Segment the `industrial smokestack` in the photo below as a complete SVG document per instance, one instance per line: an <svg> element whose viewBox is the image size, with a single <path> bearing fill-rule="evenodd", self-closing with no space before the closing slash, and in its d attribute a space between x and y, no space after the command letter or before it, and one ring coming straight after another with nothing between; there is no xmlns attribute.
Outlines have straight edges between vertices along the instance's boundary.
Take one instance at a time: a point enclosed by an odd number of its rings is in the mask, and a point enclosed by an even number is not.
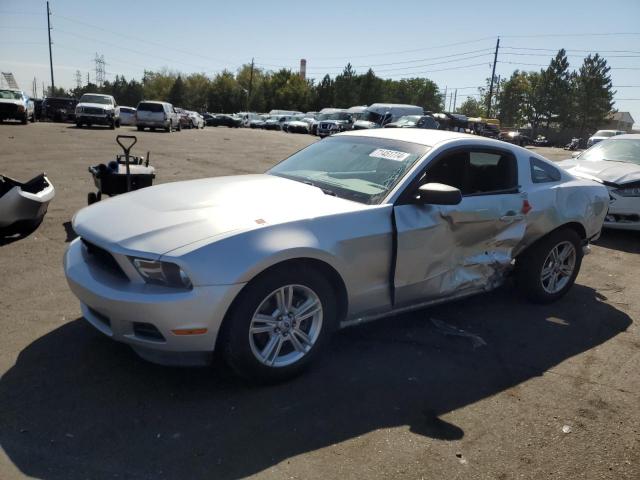
<svg viewBox="0 0 640 480"><path fill-rule="evenodd" d="M300 62L300 71L299 73L301 78L304 80L306 79L306 59L301 59Z"/></svg>

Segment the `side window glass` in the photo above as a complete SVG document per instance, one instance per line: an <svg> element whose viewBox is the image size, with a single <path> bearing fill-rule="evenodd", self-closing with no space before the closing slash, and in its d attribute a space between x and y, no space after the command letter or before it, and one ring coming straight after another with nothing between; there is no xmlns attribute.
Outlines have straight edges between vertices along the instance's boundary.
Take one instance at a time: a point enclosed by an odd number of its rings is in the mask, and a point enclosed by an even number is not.
<svg viewBox="0 0 640 480"><path fill-rule="evenodd" d="M462 194L466 196L488 194L499 194L517 190L518 185L517 178L517 162L514 156L508 153L479 151L459 151L440 158L434 165L429 167L422 183L440 183L452 186L461 190Z"/></svg>
<svg viewBox="0 0 640 480"><path fill-rule="evenodd" d="M552 182L559 181L561 177L560 171L556 168L534 157L530 157L531 178L533 183L547 183Z"/></svg>
<svg viewBox="0 0 640 480"><path fill-rule="evenodd" d="M507 153L497 152L492 152L470 151L468 178L468 183L467 194L480 194L509 191L517 188L517 163L515 157Z"/></svg>

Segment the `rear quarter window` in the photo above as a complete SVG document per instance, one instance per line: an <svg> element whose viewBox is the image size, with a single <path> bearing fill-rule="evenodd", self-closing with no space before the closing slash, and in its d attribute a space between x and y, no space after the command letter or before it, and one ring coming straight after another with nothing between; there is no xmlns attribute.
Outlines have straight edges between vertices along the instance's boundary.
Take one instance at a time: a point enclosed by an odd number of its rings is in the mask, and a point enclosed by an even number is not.
<svg viewBox="0 0 640 480"><path fill-rule="evenodd" d="M530 162L531 178L533 183L547 183L559 181L562 178L559 169L541 160L534 157L530 157Z"/></svg>

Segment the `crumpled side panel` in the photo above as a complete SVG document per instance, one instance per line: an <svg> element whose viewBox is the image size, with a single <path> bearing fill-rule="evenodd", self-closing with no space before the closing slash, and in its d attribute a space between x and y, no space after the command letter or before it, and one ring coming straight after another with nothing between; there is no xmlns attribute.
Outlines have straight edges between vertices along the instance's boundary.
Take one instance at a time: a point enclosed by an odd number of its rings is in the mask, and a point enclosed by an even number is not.
<svg viewBox="0 0 640 480"><path fill-rule="evenodd" d="M506 273L512 266L512 261L525 234L526 224L523 216L519 216L515 206L502 204L494 197L489 200L480 198L470 199L469 203L474 204L474 208L401 206L395 209L398 232L398 257L396 267L396 299L398 306L420 300L427 300L474 291L491 290L502 284ZM503 218L505 213L511 213L510 218ZM521 206L522 199L517 200Z"/></svg>

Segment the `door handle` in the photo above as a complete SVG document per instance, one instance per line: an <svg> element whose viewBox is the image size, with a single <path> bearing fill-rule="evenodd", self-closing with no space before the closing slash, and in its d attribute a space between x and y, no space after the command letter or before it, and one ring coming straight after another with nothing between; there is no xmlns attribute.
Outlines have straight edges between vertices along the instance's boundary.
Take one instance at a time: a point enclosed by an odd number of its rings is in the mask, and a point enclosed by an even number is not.
<svg viewBox="0 0 640 480"><path fill-rule="evenodd" d="M499 220L503 222L512 222L522 220L524 219L524 215L520 214L515 214L511 215L507 214L500 217Z"/></svg>

